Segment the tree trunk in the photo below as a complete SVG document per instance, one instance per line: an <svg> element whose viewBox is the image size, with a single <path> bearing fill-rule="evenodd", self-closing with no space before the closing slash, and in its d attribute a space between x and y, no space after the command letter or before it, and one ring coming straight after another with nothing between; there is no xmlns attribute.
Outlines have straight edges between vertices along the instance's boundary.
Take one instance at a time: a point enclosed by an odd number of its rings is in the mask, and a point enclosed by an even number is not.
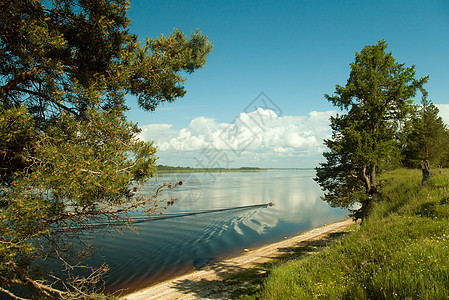
<svg viewBox="0 0 449 300"><path fill-rule="evenodd" d="M426 158L425 160L422 160L421 163L422 174L423 178L422 179L422 184L430 178L430 169L429 162Z"/></svg>
<svg viewBox="0 0 449 300"><path fill-rule="evenodd" d="M366 194L366 198L361 201L362 206L354 215L355 219L361 219L363 224L364 219L367 218L372 206L372 202L376 199L377 194L376 187L376 169L375 165L370 165L369 167L365 165L363 168L363 177L365 182Z"/></svg>
<svg viewBox="0 0 449 300"><path fill-rule="evenodd" d="M363 167L363 176L365 183L365 187L368 194L371 189L371 180L370 176L368 176L366 171L367 167L365 164Z"/></svg>

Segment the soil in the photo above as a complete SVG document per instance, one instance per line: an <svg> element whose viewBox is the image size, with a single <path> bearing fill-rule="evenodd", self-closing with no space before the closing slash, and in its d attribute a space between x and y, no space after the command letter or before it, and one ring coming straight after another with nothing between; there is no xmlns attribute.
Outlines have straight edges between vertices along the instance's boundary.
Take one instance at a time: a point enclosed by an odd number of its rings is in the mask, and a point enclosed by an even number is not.
<svg viewBox="0 0 449 300"><path fill-rule="evenodd" d="M238 296L239 292L246 293L259 290L268 271L271 266L282 261L295 259L316 253L321 248L339 239L348 232L354 223L351 218L310 230L292 238L286 239L279 242L253 249L247 249L240 255L217 262L200 270L176 277L120 297L129 300L166 299L229 299Z"/></svg>

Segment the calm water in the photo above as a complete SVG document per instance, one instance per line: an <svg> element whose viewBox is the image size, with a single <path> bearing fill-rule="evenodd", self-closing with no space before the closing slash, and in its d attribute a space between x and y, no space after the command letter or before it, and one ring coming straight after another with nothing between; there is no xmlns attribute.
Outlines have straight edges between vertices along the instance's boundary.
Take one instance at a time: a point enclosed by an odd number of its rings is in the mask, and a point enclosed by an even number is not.
<svg viewBox="0 0 449 300"><path fill-rule="evenodd" d="M159 175L158 181L173 181L182 180L184 184L164 196L168 199L178 199L163 214L164 218L135 224L137 230L109 235L102 235L95 238L94 245L100 249L93 258L97 262L107 262L110 268L109 276L106 280L107 290L126 288L134 289L171 276L197 268L221 258L239 253L245 248L250 248L281 240L285 237L291 237L306 230L346 218L348 214L346 210L329 207L320 197L322 193L319 187L313 180L314 170L276 170L263 172L199 173L167 174ZM243 207L270 202L276 202L273 207ZM228 208L232 210L214 211Z"/></svg>

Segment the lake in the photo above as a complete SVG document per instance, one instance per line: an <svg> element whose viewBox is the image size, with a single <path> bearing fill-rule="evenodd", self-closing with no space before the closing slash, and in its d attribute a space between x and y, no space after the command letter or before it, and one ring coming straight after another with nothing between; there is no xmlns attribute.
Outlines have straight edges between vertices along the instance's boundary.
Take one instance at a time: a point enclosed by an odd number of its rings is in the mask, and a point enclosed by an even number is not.
<svg viewBox="0 0 449 300"><path fill-rule="evenodd" d="M159 174L156 180L174 182L182 180L184 184L164 194L167 200L174 200L174 204L169 206L163 215L154 217L154 219L133 224L137 228L112 235L104 234L95 237L93 243L99 249L92 260L97 263L106 262L110 268L109 276L105 281L107 291L113 291L124 288L135 289L206 265L220 259L241 253L245 248L251 248L278 241L298 234L307 230L337 221L348 217L348 211L331 207L319 198L323 193L313 179L315 170L270 170L258 172L189 173ZM273 202L275 206L253 206Z"/></svg>

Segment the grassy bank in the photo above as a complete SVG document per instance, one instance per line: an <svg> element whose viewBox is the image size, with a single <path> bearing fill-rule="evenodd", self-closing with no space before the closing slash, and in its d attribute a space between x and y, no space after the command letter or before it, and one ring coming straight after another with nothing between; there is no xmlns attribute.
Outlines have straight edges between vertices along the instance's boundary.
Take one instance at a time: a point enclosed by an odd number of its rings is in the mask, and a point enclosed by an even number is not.
<svg viewBox="0 0 449 300"><path fill-rule="evenodd" d="M436 171L433 177L421 186L421 172L412 170L397 170L386 174L381 178L382 186L382 196L374 206L371 217L353 233L349 234L342 240L327 248L316 255L281 265L272 269L261 293L251 296L266 299L449 299L449 170Z"/></svg>

